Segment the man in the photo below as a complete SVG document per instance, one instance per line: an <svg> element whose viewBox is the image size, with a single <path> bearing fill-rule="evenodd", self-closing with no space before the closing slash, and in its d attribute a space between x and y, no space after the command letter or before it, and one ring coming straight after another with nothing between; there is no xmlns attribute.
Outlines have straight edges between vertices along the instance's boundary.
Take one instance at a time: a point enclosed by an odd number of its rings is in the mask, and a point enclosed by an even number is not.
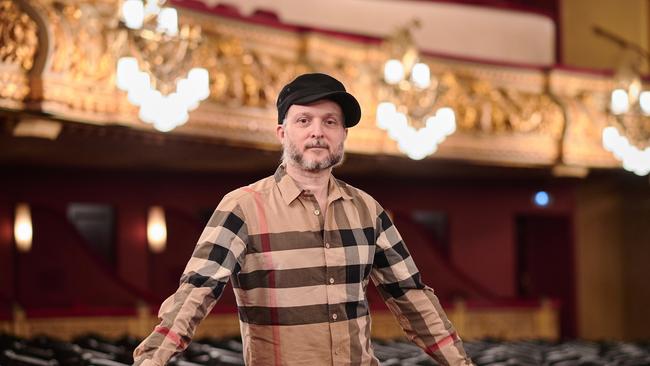
<svg viewBox="0 0 650 366"><path fill-rule="evenodd" d="M370 319L365 290L371 278L410 339L442 364L463 365L471 364L454 329L448 320L432 290L421 283L419 273L400 236L387 214L370 195L332 177L332 168L342 162L347 129L357 124L361 116L360 105L339 81L325 74L302 74L283 88L277 100L278 116L277 136L283 147L282 163L274 175L227 194L218 206L203 232L182 276L179 290L162 304L159 315L162 321L134 352L135 365L162 365L187 346L197 325L210 311L231 277L237 300L246 365L378 365L370 343Z"/></svg>

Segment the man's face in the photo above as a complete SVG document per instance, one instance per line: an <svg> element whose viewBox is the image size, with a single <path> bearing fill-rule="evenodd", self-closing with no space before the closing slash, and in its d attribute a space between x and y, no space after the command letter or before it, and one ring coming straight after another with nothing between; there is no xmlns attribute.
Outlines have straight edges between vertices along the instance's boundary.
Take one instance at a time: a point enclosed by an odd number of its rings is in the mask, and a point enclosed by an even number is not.
<svg viewBox="0 0 650 366"><path fill-rule="evenodd" d="M277 135L283 146L283 161L309 172L317 172L337 165L342 161L344 153L344 142L347 135L347 130L344 125L344 118L341 108L337 103L327 100L320 100L307 105L292 105L287 111L285 124L277 128Z"/></svg>

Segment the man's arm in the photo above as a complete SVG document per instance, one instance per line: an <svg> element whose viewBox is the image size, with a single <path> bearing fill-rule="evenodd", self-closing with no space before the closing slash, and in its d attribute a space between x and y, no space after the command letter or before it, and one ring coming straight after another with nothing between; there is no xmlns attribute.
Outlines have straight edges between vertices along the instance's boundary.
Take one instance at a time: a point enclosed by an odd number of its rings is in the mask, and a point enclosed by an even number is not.
<svg viewBox="0 0 650 366"><path fill-rule="evenodd" d="M419 272L399 233L386 213L380 207L376 225L376 249L371 277L388 307L395 316L409 339L420 347L442 365L472 365L471 361L465 352L461 341L453 326L448 319L432 289L422 283Z"/></svg>
<svg viewBox="0 0 650 366"><path fill-rule="evenodd" d="M185 349L191 340L195 329L210 311L220 296L231 274L236 274L241 268L240 264L245 253L247 239L247 230L242 212L235 201L226 196L217 207L201 235L181 278L179 287L175 293L164 301L159 312L160 323L154 330L134 351L134 365L155 366L165 365L171 357Z"/></svg>

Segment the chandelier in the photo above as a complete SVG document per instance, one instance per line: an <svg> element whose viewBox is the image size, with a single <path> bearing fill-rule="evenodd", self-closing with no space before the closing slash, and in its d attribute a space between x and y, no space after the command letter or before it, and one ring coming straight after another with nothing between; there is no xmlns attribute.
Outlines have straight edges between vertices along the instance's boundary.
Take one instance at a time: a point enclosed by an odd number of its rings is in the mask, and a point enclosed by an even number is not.
<svg viewBox="0 0 650 366"><path fill-rule="evenodd" d="M128 55L117 59L116 84L118 88L128 93L128 101L139 108L139 118L143 121L151 124L159 131L167 132L187 122L189 118L188 112L198 107L199 103L210 95L209 74L205 68L192 67L192 53L199 46L201 39L201 29L197 26L184 25L179 28L177 10L165 5L165 0L124 0L121 5L120 24L123 30L120 39Z"/></svg>
<svg viewBox="0 0 650 366"><path fill-rule="evenodd" d="M397 142L398 148L410 158L416 160L420 160L436 152L438 145L456 130L455 114L451 108L437 105L438 97L438 81L432 77L428 65L420 61L419 54L411 33L411 28L418 28L420 23L416 20L409 25L398 29L392 36L388 37L382 46L387 59L384 64L383 71L383 77L379 91L379 102L376 112L376 122L378 127L387 131L389 137Z"/></svg>
<svg viewBox="0 0 650 366"><path fill-rule="evenodd" d="M610 95L609 111L611 115L608 126L602 130L602 143L604 148L612 153L617 160L621 161L624 169L640 176L644 176L650 174L650 117L650 91L643 90L640 74L640 66L643 61L648 59L648 53L639 47L601 28L595 27L594 31L600 36L614 42L623 48L619 65L614 78L615 86Z"/></svg>

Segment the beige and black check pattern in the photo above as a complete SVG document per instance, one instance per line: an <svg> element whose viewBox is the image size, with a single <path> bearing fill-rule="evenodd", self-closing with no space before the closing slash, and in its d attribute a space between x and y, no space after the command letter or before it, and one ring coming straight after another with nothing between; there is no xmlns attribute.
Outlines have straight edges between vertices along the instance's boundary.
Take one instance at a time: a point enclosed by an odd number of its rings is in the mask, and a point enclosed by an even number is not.
<svg viewBox="0 0 650 366"><path fill-rule="evenodd" d="M315 197L299 188L281 165L274 175L225 195L203 232L182 276L179 289L162 304L159 315L161 322L134 352L135 365L163 365L175 354L185 349L199 323L210 311L220 296L228 280L232 280L238 307L246 365L380 365L373 353L370 341L371 320L365 291L371 278L410 339L443 365L470 365L471 361L464 352L461 341L442 309L432 289L422 283L417 269L400 235L381 206L366 193L332 177L329 182L326 213L321 212Z"/></svg>

